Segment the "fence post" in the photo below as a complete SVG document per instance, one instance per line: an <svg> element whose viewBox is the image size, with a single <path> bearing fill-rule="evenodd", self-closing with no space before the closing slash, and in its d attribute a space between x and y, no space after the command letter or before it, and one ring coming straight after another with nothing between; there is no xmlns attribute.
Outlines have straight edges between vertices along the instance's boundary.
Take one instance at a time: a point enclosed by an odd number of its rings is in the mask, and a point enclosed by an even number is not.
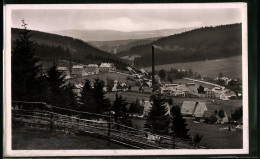
<svg viewBox="0 0 260 159"><path fill-rule="evenodd" d="M50 116L50 129L53 129L54 125L53 127L53 112L52 114L53 110L54 109L50 108L50 114L49 112Z"/></svg>
<svg viewBox="0 0 260 159"><path fill-rule="evenodd" d="M176 139L174 134L173 139L173 149L177 148L176 147Z"/></svg>
<svg viewBox="0 0 260 159"><path fill-rule="evenodd" d="M108 126L108 135L110 138L111 125L111 109L109 107L109 113Z"/></svg>

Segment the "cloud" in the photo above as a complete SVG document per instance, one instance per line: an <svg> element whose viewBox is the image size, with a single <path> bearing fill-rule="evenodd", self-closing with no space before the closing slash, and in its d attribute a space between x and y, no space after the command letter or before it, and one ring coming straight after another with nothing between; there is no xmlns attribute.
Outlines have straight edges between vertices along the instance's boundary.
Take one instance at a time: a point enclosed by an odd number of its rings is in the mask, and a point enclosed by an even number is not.
<svg viewBox="0 0 260 159"><path fill-rule="evenodd" d="M130 30L135 28L135 25L132 19L125 17L122 17L114 19L110 19L92 20L86 20L84 21L84 25L83 27L88 30L117 30L121 31Z"/></svg>
<svg viewBox="0 0 260 159"><path fill-rule="evenodd" d="M83 27L88 30L109 30L128 31L132 31L151 30L169 29L173 29L187 27L197 27L201 25L201 22L199 21L178 22L177 21L160 19L146 19L135 21L133 19L126 17L121 17L119 18L112 19L92 20L87 20L87 18L84 22L84 26Z"/></svg>
<svg viewBox="0 0 260 159"><path fill-rule="evenodd" d="M32 10L28 9L26 10L16 10L12 11L12 27L21 27L21 19L25 19L28 24L29 29L44 31L54 31L72 29L83 30L81 29L96 30L108 30L127 31L125 32L134 31L152 30L169 29L175 29L193 27L198 27L214 25L227 24L241 22L241 10L237 9L171 9L165 10L161 9L151 9L147 10L143 9L122 9L118 10L108 9L101 9L97 10L93 9L79 10Z"/></svg>

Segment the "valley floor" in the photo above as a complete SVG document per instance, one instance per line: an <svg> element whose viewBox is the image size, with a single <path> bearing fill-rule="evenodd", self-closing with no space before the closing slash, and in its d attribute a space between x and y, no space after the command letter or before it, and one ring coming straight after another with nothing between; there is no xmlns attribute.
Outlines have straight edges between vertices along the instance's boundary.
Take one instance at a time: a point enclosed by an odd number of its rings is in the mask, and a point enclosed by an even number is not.
<svg viewBox="0 0 260 159"><path fill-rule="evenodd" d="M155 69L158 70L162 69L166 70L170 70L172 68L182 69L189 70L190 68L195 72L202 75L206 75L209 77L214 78L218 77L219 72L222 72L225 77L232 78L238 78L242 79L242 56L236 56L232 57L225 58L219 59L217 59L205 61L189 62L183 63L178 63L162 65L155 66ZM146 69L144 70L151 71L151 67L148 67L143 69Z"/></svg>

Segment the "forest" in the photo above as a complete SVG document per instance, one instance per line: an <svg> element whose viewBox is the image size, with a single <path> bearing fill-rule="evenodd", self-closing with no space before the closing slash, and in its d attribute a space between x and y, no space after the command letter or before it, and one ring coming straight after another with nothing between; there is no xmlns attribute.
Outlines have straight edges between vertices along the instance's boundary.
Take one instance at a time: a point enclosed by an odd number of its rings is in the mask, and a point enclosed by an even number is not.
<svg viewBox="0 0 260 159"><path fill-rule="evenodd" d="M158 65L174 63L183 62L202 61L206 59L215 59L234 56L242 55L242 24L230 24L228 25L224 25L213 27L204 27L196 29L182 33L173 35L159 39L149 44L136 46L131 48L130 51L126 51L118 53L117 56L121 57L125 56L136 55L141 55L141 57L135 59L135 66L140 67L151 66L151 53L152 49L151 46L153 45L158 46L155 49L155 64Z"/></svg>
<svg viewBox="0 0 260 159"><path fill-rule="evenodd" d="M69 37L37 31L34 31L30 30L31 38L33 42L33 46L36 51L36 56L39 56L39 58L46 58L51 60L55 57L59 60L70 60L77 63L87 64L92 63L100 64L102 62L110 62L115 64L117 68L122 69L124 70L126 66L127 66L126 61L122 60L114 55L112 55L106 52L100 50L82 41L83 40L76 39ZM12 28L12 42L14 42L18 37L19 39L19 34L21 30L22 29Z"/></svg>

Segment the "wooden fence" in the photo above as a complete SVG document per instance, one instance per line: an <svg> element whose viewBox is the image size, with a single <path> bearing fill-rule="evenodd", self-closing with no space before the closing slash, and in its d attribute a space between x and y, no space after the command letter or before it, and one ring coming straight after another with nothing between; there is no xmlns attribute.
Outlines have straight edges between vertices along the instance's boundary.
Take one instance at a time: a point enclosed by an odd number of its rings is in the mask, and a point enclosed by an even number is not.
<svg viewBox="0 0 260 159"><path fill-rule="evenodd" d="M17 124L30 127L48 129L55 129L69 133L84 134L91 134L95 135L117 142L127 145L134 148L143 149L193 149L204 148L197 145L192 144L189 140L185 140L174 137L168 136L164 136L155 134L145 131L136 129L115 123L108 115L95 114L86 112L82 112L48 105L46 103L30 102L13 101L12 105L12 120L14 128Z"/></svg>

